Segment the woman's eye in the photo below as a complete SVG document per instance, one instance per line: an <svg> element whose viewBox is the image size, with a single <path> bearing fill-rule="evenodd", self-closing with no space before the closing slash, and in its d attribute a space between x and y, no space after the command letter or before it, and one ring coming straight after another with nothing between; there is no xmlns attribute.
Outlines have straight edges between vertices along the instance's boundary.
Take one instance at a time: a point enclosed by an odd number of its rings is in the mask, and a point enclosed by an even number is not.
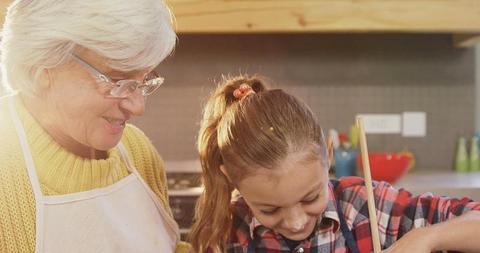
<svg viewBox="0 0 480 253"><path fill-rule="evenodd" d="M315 197L308 199L302 201L302 203L307 204L315 202L318 198L319 198L320 194L317 194Z"/></svg>

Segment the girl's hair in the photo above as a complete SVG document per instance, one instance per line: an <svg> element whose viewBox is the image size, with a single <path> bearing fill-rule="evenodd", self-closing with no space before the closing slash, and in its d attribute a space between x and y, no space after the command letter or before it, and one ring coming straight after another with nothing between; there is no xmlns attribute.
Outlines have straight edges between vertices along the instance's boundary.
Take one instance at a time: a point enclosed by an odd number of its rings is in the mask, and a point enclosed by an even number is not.
<svg viewBox="0 0 480 253"><path fill-rule="evenodd" d="M8 8L3 27L0 47L2 68L2 82L6 89L10 90L14 89L31 94L35 92L36 80L43 70L55 67L67 61L74 49L78 46L89 49L109 59L109 66L120 71L127 71L147 68L156 66L167 56L171 53L176 42L176 36L172 26L173 17L163 0L16 0Z"/></svg>
<svg viewBox="0 0 480 253"><path fill-rule="evenodd" d="M290 153L309 151L308 159L319 159L328 164L328 156L322 131L309 107L299 100L281 90L268 90L262 79L256 76L239 76L232 78L226 78L213 93L205 107L198 138L198 149L202 167L204 190L197 203L195 221L190 234L190 240L196 253L202 253L209 249L215 252L222 252L223 244L229 239L232 222L232 211L230 207L231 196L237 182L257 169L275 169ZM243 84L248 84L254 92L238 100L232 93ZM220 169L223 164L229 178L224 175Z"/></svg>

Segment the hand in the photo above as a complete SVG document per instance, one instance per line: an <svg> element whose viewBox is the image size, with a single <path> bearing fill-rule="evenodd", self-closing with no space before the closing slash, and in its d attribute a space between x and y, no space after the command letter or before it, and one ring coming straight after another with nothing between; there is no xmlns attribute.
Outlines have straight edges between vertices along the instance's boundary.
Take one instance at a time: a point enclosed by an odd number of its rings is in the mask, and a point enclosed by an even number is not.
<svg viewBox="0 0 480 253"><path fill-rule="evenodd" d="M432 231L427 227L423 228L420 228L412 230L407 233L387 249L383 250L382 253L408 253L412 252L419 253L431 253L433 249Z"/></svg>

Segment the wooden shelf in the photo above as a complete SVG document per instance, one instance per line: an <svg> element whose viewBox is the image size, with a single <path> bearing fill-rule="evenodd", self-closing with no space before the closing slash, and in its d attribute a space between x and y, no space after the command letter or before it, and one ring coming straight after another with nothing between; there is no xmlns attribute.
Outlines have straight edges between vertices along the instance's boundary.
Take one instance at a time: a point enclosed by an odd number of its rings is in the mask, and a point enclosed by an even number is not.
<svg viewBox="0 0 480 253"><path fill-rule="evenodd" d="M468 47L479 43L480 29L480 0L474 0L311 0L166 0L176 17L177 33L295 33L306 32L339 33L389 32L412 33L449 33L454 35L453 40L454 45L460 47ZM13 0L0 0L0 20L4 18L6 6Z"/></svg>
<svg viewBox="0 0 480 253"><path fill-rule="evenodd" d="M480 2L475 0L369 0L230 0L167 0L176 16L178 31L182 33L225 33L268 32L373 32L470 33L480 33Z"/></svg>

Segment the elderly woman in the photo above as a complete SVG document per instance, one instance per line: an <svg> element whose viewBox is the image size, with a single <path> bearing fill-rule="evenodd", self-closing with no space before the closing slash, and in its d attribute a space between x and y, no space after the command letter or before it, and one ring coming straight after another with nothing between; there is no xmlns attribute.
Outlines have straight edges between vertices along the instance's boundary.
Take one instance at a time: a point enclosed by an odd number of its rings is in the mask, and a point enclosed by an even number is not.
<svg viewBox="0 0 480 253"><path fill-rule="evenodd" d="M154 147L140 130L126 123L132 117L144 114L146 96L151 95L164 81L153 70L174 48L176 36L172 28L172 16L162 0L16 0L8 8L1 42L2 84L14 93L0 99L0 252L151 252L162 253L188 251L187 247L179 246L178 228L169 210L163 163Z"/></svg>

